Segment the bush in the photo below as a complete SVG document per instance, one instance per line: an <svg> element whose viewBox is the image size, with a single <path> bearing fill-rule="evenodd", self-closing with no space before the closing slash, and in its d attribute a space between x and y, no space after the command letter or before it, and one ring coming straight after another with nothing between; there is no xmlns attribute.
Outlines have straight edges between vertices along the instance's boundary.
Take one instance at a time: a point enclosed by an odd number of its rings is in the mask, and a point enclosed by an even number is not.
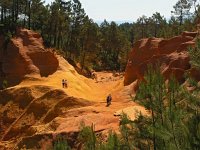
<svg viewBox="0 0 200 150"><path fill-rule="evenodd" d="M95 150L97 142L96 136L94 131L94 127L93 123L91 127L83 125L85 124L83 122L81 125L81 130L79 134L78 138L80 141L80 142L84 144L84 149L89 150Z"/></svg>
<svg viewBox="0 0 200 150"><path fill-rule="evenodd" d="M192 66L198 69L200 69L200 39L197 39L196 42L196 44L194 48L190 47L188 50L190 58L190 62Z"/></svg>
<svg viewBox="0 0 200 150"><path fill-rule="evenodd" d="M71 149L68 144L66 138L65 140L62 136L58 136L54 142L53 146L53 150L71 150Z"/></svg>
<svg viewBox="0 0 200 150"><path fill-rule="evenodd" d="M8 87L8 83L7 80L3 80L2 84L2 88L5 89Z"/></svg>

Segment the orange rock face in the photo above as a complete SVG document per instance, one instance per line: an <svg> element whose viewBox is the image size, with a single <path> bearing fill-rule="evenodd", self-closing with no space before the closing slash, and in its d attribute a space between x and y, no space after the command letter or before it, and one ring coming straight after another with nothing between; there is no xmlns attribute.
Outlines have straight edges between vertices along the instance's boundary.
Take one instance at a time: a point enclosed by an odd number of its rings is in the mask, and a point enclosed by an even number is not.
<svg viewBox="0 0 200 150"><path fill-rule="evenodd" d="M54 54L50 51L45 49L43 45L43 41L40 35L39 34L29 30L25 29L18 29L16 37L12 38L10 42L6 45L3 44L3 40L4 39L0 38L0 46L3 47L7 47L0 51L0 83L2 83L4 79L8 81L8 85L11 86L18 84L26 75L33 74L37 74L41 76L47 76L54 73L57 69L59 65L58 61Z"/></svg>
<svg viewBox="0 0 200 150"><path fill-rule="evenodd" d="M140 81L141 80L143 79L144 74L147 70L147 66L151 64L154 65L159 63L160 65L160 69L165 78L169 78L172 74L176 77L178 81L183 82L184 80L184 73L185 71L190 69L189 58L187 51L188 46L194 46L195 44L195 38L197 34L197 32L184 32L179 36L177 36L170 39L154 38L143 39L135 43L135 44L129 56L129 59L126 67L124 83L126 85L128 85L136 80Z"/></svg>

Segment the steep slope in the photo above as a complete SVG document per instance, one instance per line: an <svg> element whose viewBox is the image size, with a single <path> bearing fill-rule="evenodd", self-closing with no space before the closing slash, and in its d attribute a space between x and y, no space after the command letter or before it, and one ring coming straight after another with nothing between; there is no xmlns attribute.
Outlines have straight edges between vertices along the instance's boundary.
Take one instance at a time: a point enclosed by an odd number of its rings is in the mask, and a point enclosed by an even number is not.
<svg viewBox="0 0 200 150"><path fill-rule="evenodd" d="M54 54L50 51L45 49L43 45L43 42L41 36L37 33L24 29L18 29L17 32L16 37L12 38L8 44L3 47L0 53L0 67L1 72L0 81L1 84L3 80L7 80L9 86L17 85L17 84L21 82L26 75L37 74L41 76L47 76L54 73L56 70L57 72L58 65L58 61Z"/></svg>

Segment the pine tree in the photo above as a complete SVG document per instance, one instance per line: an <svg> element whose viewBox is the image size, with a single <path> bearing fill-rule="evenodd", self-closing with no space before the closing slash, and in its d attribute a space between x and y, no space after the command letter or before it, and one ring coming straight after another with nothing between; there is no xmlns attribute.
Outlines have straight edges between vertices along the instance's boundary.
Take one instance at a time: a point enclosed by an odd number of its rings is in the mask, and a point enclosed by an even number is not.
<svg viewBox="0 0 200 150"><path fill-rule="evenodd" d="M178 19L180 23L180 27L183 23L184 17L190 14L189 13L189 12L191 8L191 3L187 0L179 0L174 6L174 11L171 12L174 13L177 17L178 15Z"/></svg>
<svg viewBox="0 0 200 150"><path fill-rule="evenodd" d="M151 120L148 120L148 118L144 119L144 117L139 117L139 119L135 121L136 127L139 128L139 132L137 134L140 140L138 140L136 145L140 146L143 144L139 144L144 140L148 142L145 143L153 143L151 144L147 144L147 148L149 145L155 149L167 149L175 149L179 150L184 149L197 149L200 143L199 140L199 130L197 126L199 126L199 121L196 119L199 118L199 103L198 105L199 99L197 95L194 97L193 93L189 93L185 88L178 84L174 77L173 77L166 83L158 69L154 68L151 66L147 72L145 76L144 81L140 84L139 89L137 93L136 98L142 104L151 112ZM141 124L145 124L145 126L141 126ZM194 127L197 132L194 132ZM190 101L193 100L193 103Z"/></svg>

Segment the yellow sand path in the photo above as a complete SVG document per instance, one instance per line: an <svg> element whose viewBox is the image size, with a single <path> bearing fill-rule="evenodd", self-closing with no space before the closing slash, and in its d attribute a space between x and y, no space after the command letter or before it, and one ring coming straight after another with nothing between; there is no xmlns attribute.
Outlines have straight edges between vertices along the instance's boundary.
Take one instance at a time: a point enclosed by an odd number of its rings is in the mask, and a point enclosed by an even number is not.
<svg viewBox="0 0 200 150"><path fill-rule="evenodd" d="M113 81L113 79L111 79L112 74L110 73L97 73L98 78L107 78L107 81L97 83L94 79L89 79L83 76L78 74L75 70L66 60L59 56L57 56L59 60L59 67L57 71L53 74L47 77L41 77L38 75L30 75L25 78L17 87L31 86L38 85L43 86L47 86L53 89L61 89L65 91L68 95L89 100L92 101L98 102L105 101L105 97L110 93L116 92L117 91L123 89L123 78ZM62 79L66 79L68 83L68 88L62 88Z"/></svg>

